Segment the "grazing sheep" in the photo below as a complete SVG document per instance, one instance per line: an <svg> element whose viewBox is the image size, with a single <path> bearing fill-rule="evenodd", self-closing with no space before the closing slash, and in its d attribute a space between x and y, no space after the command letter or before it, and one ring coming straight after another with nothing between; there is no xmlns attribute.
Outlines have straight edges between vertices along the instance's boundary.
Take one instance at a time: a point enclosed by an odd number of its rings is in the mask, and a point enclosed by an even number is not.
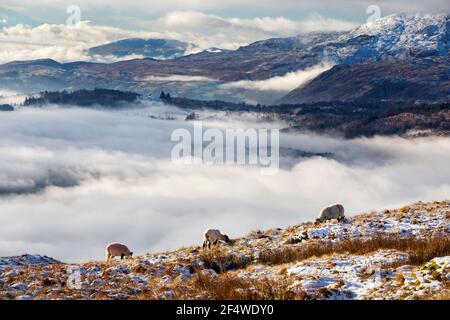
<svg viewBox="0 0 450 320"><path fill-rule="evenodd" d="M216 245L219 241L223 241L227 243L232 243L227 235L223 235L219 230L213 229L209 229L204 232L203 239L203 248L204 250L207 246L210 250L212 244Z"/></svg>
<svg viewBox="0 0 450 320"><path fill-rule="evenodd" d="M126 256L128 257L132 257L133 253L134 252L131 252L127 246L119 243L112 243L107 245L106 250L106 262L110 261L113 257L118 256L122 257L120 258L122 259Z"/></svg>
<svg viewBox="0 0 450 320"><path fill-rule="evenodd" d="M336 204L329 206L322 209L319 215L319 216L316 220L316 222L322 222L327 220L336 219L339 221L341 221L345 218L344 213L344 207L340 204Z"/></svg>

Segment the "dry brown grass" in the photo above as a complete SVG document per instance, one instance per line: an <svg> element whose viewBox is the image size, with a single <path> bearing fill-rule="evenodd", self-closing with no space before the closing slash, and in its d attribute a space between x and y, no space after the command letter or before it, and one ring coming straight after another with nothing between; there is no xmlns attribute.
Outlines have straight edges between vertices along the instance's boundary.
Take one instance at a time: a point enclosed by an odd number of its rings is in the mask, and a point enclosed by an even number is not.
<svg viewBox="0 0 450 320"><path fill-rule="evenodd" d="M450 281L447 280L443 282L443 287L436 293L429 294L423 297L422 298L422 299L427 300L450 300Z"/></svg>
<svg viewBox="0 0 450 320"><path fill-rule="evenodd" d="M201 253L200 256L204 263L204 267L208 269L212 269L218 273L221 273L230 270L241 269L247 267L252 261L251 257L233 254L231 254L218 248L214 248L213 250Z"/></svg>
<svg viewBox="0 0 450 320"><path fill-rule="evenodd" d="M134 296L133 299L144 300L173 299L177 300L188 299L229 300L279 300L308 299L308 294L298 290L294 292L288 287L291 283L282 277L276 279L264 278L253 279L240 277L238 273L234 272L223 273L217 276L213 276L199 272L190 279L172 286L164 287L150 285L147 289ZM170 295L164 295L165 292L170 292Z"/></svg>
<svg viewBox="0 0 450 320"><path fill-rule="evenodd" d="M217 277L212 277L198 272L189 283L189 289L198 294L205 299L230 300L288 300L304 298L306 295L299 293L295 293L288 288L288 283L282 279L273 280L268 278L251 279L239 277L235 273L231 274L222 274ZM186 298L185 291L177 292L174 298L179 299Z"/></svg>
<svg viewBox="0 0 450 320"><path fill-rule="evenodd" d="M405 206L405 207L400 208L398 211L402 213L408 213L410 211L410 207L409 206Z"/></svg>
<svg viewBox="0 0 450 320"><path fill-rule="evenodd" d="M395 267L406 264L415 265L420 265L436 257L450 255L450 239L447 237L436 237L427 239L403 238L396 236L389 237L383 236L379 236L369 239L353 239L343 240L335 243L331 242L308 243L296 246L287 246L279 249L269 250L265 250L260 253L256 262L267 265L277 265L305 260L314 257L319 257L334 254L348 254L363 255L383 249L393 249L408 253L410 257L406 260L396 262L384 267ZM230 270L234 270L246 268L254 262L250 255L239 255L233 254L219 248L216 248L210 251L204 252L200 255L205 264L204 268L215 270L218 273L223 273Z"/></svg>
<svg viewBox="0 0 450 320"><path fill-rule="evenodd" d="M326 242L293 247L288 247L275 250L268 250L264 251L260 254L259 261L264 264L274 265L287 263L304 260L313 257L318 257L335 253L342 254L351 254L364 255L382 249L393 249L409 253L409 259L401 264L420 265L436 257L450 255L450 239L447 237L439 237L426 239L422 239L378 236L374 238L365 240L359 239L344 240L336 243Z"/></svg>
<svg viewBox="0 0 450 320"><path fill-rule="evenodd" d="M424 298L426 299L433 300L450 300L450 289L446 289L445 291L442 291L437 294L438 295L433 295L428 298Z"/></svg>
<svg viewBox="0 0 450 320"><path fill-rule="evenodd" d="M280 277L275 280L268 278L262 278L254 279L241 277L235 272L224 272L228 269L238 269L248 267L252 262L250 257L239 257L220 250L216 250L202 254L206 268L211 268L222 273L215 277L198 272L182 287L175 289L175 295L171 298L178 299L190 298L234 300L249 299L311 299L305 292L291 290L283 272L279 273ZM347 240L335 243L330 242L311 244L274 250L267 250L260 255L258 263L271 265L282 264L335 253L356 254L361 255L366 254L382 249L393 249L409 253L409 259L399 262L398 265L408 264L415 265L420 265L438 256L450 255L450 239L444 238L417 239L394 237L377 237L372 239L364 240L359 239ZM435 299L448 299L450 290L444 290L437 296L429 297ZM322 291L324 299L331 294L341 291L338 285L330 291Z"/></svg>

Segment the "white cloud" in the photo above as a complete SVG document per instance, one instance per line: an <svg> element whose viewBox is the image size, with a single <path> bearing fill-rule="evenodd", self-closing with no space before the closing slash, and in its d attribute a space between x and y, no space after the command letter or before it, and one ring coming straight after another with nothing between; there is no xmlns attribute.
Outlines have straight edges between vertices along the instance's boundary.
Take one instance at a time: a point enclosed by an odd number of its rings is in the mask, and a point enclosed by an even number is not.
<svg viewBox="0 0 450 320"><path fill-rule="evenodd" d="M22 104L26 97L26 95L9 90L6 90L0 89L0 104Z"/></svg>
<svg viewBox="0 0 450 320"><path fill-rule="evenodd" d="M265 80L253 81L245 80L227 83L221 85L222 88L227 89L233 89L233 88L254 90L263 91L283 91L288 92L310 81L323 72L329 70L333 65L330 63L325 63L302 70L299 70L294 72L290 72L283 76L273 77Z"/></svg>
<svg viewBox="0 0 450 320"><path fill-rule="evenodd" d="M259 17L250 19L232 18L224 18L216 15L193 11L176 11L171 12L156 20L152 21L141 21L140 26L155 30L171 30L177 33L182 34L185 40L196 43L200 48L205 49L211 47L217 47L227 49L236 49L240 46L248 44L255 41L275 37L281 37L294 36L301 33L316 31L338 31L349 30L359 25L351 22L336 19L326 18L318 14L314 14L303 20L294 20L283 17Z"/></svg>
<svg viewBox="0 0 450 320"><path fill-rule="evenodd" d="M344 31L349 30L358 26L359 25L352 22L324 17L318 14L313 14L307 19L300 21L291 20L283 17L272 18L268 17L249 19L230 19L230 22L242 27L255 28L269 33L289 35L295 35L301 33L319 31Z"/></svg>
<svg viewBox="0 0 450 320"><path fill-rule="evenodd" d="M196 44L188 53L194 53L213 47L228 49L236 49L240 46L259 40L274 37L291 36L303 32L321 30L334 30L349 29L357 25L351 23L324 18L316 15L304 21L294 21L282 17L276 18L268 18L242 19L234 18L228 19L193 11L178 11L169 13L157 19L138 21L143 31L133 31L107 26L94 25L88 21L81 21L79 28L70 27L63 24L44 24L34 27L27 26L21 24L0 29L0 40L2 47L0 54L0 63L16 60L29 60L45 58L50 58L60 62L79 61L113 62L120 59L113 56L100 57L87 55L86 50L91 47L104 44L126 38L162 38L182 40ZM143 57L135 55L119 58L123 60Z"/></svg>
<svg viewBox="0 0 450 320"><path fill-rule="evenodd" d="M87 0L77 0L75 3L88 13L97 12L101 14L105 12L129 12L130 8L140 13L144 13L148 14L172 11L188 10L214 12L217 13L225 9L229 12L238 12L252 8L254 11L293 12L307 12L324 10L333 11L338 13L365 14L365 9L370 5L376 4L381 7L382 11L388 14L399 12L445 12L449 10L449 4L447 0L430 0L425 2L420 0L400 0L396 1L384 0L338 0L319 1L313 0L234 0L222 1L224 0L193 0L189 1L175 0L158 1L154 0L147 1L135 0L129 0L125 2L120 1L102 0L93 1ZM64 8L70 5L74 4L74 0L22 0L19 2L15 0L2 0L2 6L13 8L19 11L32 12L37 6L45 9L64 12Z"/></svg>
<svg viewBox="0 0 450 320"><path fill-rule="evenodd" d="M202 231L208 227L218 227L236 238L252 230L284 226L315 218L318 211L324 205L338 201L343 203L350 215L369 210L400 206L412 201L449 198L450 190L450 139L442 137L412 140L378 137L370 139L343 140L313 135L281 135L281 146L313 152L333 152L334 159L315 158L290 160L293 167L281 170L275 176L261 176L258 168L234 166L189 166L173 165L168 158L172 144L169 140L173 129L181 127L189 128L190 124L183 121L160 121L141 116L125 116L123 112L112 112L75 109L63 110L47 109L37 110L23 109L17 112L0 114L0 184L4 191L39 185L47 186L42 192L23 195L2 196L0 203L0 255L31 253L47 254L68 261L102 258L105 243L119 241L126 243L138 254L192 244L200 244Z"/></svg>
<svg viewBox="0 0 450 320"><path fill-rule="evenodd" d="M2 44L2 49L0 52L0 63L16 60L31 60L35 59L50 58L62 62L83 60L88 61L109 62L118 61L117 57L110 56L102 57L92 57L88 56L85 50L91 47L130 37L142 37L146 38L155 37L164 37L169 35L151 32L143 32L123 30L118 28L103 26L96 26L91 24L87 21L82 21L79 28L69 27L64 24L45 24L35 27L28 26L20 24L12 27L6 27L0 30L0 41ZM140 58L141 56L134 55L124 58Z"/></svg>

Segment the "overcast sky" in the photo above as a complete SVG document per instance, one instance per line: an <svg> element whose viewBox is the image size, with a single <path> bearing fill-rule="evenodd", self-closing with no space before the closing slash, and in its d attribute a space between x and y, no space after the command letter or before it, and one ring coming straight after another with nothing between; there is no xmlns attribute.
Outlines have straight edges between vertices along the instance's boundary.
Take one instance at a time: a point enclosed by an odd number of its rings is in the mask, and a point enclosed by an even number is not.
<svg viewBox="0 0 450 320"><path fill-rule="evenodd" d="M343 0L339 1L289 0L199 0L184 1L180 0L151 1L133 0L123 1L101 0L94 1L82 0L2 0L0 6L4 11L8 10L23 15L23 21L18 22L26 22L26 16L37 23L61 23L66 20L65 12L68 5L77 5L82 9L83 19L91 20L96 24L108 25L120 27L125 26L139 28L141 24L175 11L196 11L228 18L252 19L259 17L283 17L294 20L301 20L313 13L317 13L326 17L357 22L363 22L367 16L366 9L371 5L376 5L380 7L382 15L403 12L443 13L449 12L450 3L446 0L430 0L426 1L412 0L400 0L396 1L382 0Z"/></svg>

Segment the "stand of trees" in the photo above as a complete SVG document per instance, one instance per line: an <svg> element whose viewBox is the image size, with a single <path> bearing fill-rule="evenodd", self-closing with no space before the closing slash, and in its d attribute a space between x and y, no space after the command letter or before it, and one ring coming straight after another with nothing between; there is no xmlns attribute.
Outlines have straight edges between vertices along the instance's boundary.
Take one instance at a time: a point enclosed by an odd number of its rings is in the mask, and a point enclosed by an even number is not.
<svg viewBox="0 0 450 320"><path fill-rule="evenodd" d="M255 112L268 115L275 115L277 119L287 121L291 126L286 130L311 131L321 133L338 134L348 138L363 136L386 135L401 135L406 133L410 130L432 131L433 134L450 135L450 103L423 104L411 102L407 103L400 101L385 101L365 103L361 102L323 102L304 104L265 105L252 105L244 103L234 103L217 100L211 101L204 101L185 98L172 97L167 93L161 93L161 100L165 103L177 106L181 108L196 110L206 109L233 112Z"/></svg>
<svg viewBox="0 0 450 320"><path fill-rule="evenodd" d="M0 111L14 111L14 107L12 105L8 104L0 104Z"/></svg>
<svg viewBox="0 0 450 320"><path fill-rule="evenodd" d="M41 92L38 97L29 97L25 99L24 106L38 106L51 103L52 104L74 105L79 106L93 106L97 105L105 107L116 107L121 106L126 103L133 103L137 101L140 95L136 93L116 90L104 89L67 91L56 91L52 92L48 91Z"/></svg>

